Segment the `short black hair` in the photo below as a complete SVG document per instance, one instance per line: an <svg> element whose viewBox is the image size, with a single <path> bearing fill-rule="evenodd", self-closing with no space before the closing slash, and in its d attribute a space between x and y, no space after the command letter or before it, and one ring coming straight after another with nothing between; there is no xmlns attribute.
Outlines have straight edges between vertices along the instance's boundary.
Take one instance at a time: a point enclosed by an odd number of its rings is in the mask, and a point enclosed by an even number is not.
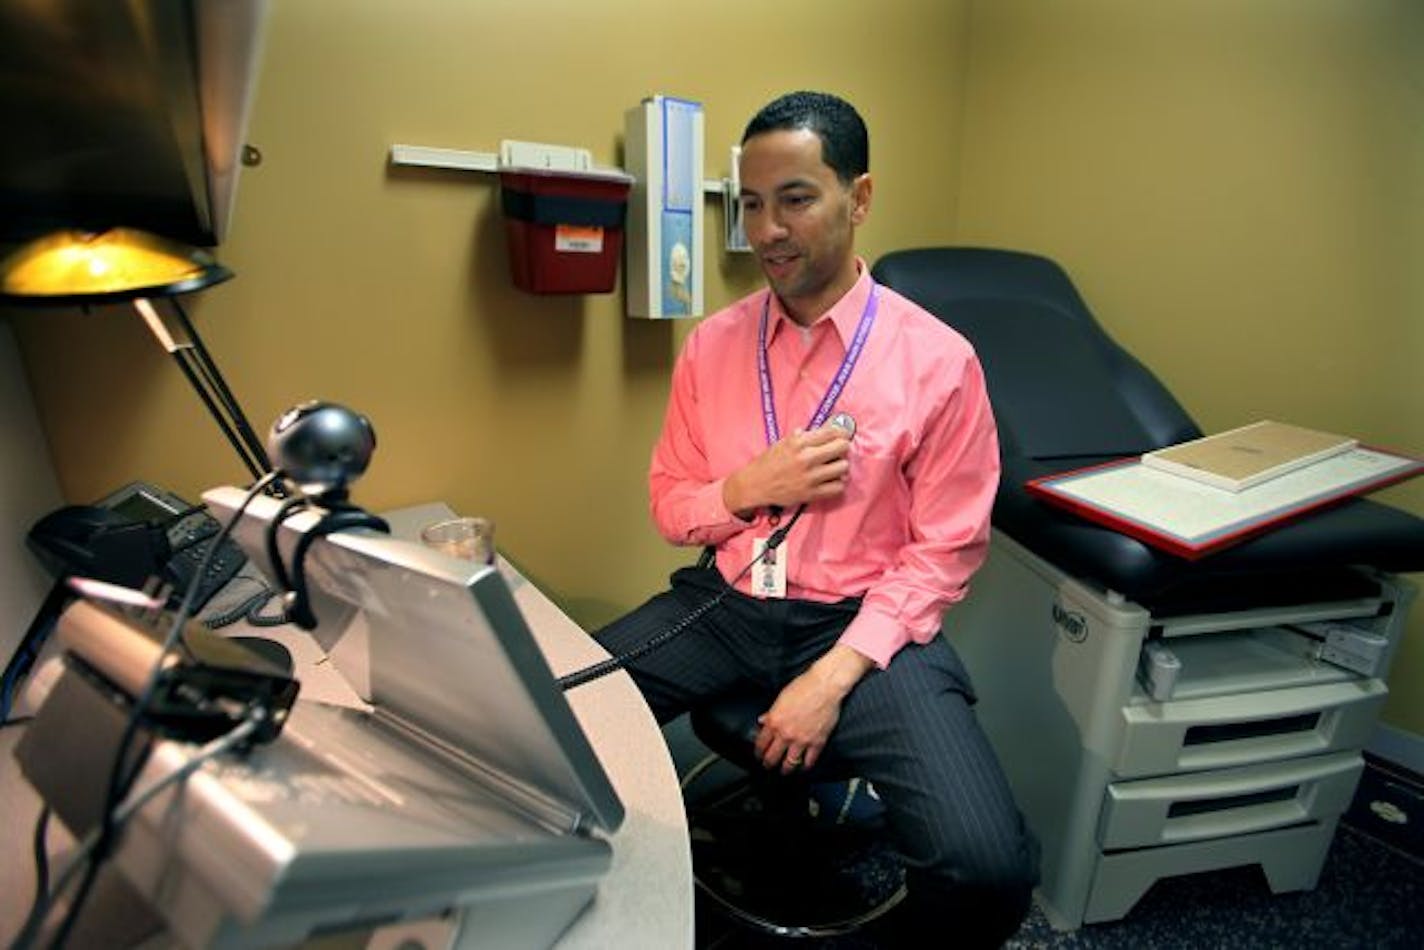
<svg viewBox="0 0 1424 950"><path fill-rule="evenodd" d="M762 108L749 122L742 137L742 144L757 135L772 131L806 129L816 134L821 141L823 162L832 169L843 184L849 185L859 176L868 171L869 148L867 128L862 118L850 103L832 94L809 91L798 91L783 95Z"/></svg>

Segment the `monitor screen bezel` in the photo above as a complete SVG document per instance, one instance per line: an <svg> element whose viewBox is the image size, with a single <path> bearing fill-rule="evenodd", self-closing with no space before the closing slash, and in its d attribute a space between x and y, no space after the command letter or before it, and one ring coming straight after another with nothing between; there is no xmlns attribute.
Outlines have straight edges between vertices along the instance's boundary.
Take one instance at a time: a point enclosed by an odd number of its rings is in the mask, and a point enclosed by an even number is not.
<svg viewBox="0 0 1424 950"><path fill-rule="evenodd" d="M566 699L507 582L498 568L463 561L406 539L361 529L325 536L310 546L305 572L318 627L311 633L363 699L570 810L573 831L616 831L625 817L625 808ZM253 498L232 536L269 579L275 575L267 561L267 531L281 503L265 495ZM223 486L203 494L212 514L224 523L239 509L246 492ZM308 510L282 521L278 546L288 560L300 536L317 521L317 514ZM451 697L450 684L459 680L468 690L464 697ZM444 689L421 689L421 676L446 684ZM358 648L342 650L344 640L358 640ZM486 704L482 713L465 708ZM431 602L443 607L432 614Z"/></svg>

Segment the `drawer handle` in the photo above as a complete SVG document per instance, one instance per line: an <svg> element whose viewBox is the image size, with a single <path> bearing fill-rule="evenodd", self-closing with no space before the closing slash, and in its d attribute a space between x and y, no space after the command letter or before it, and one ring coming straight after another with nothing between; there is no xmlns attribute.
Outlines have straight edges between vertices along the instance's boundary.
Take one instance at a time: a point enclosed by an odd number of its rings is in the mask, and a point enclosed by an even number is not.
<svg viewBox="0 0 1424 950"><path fill-rule="evenodd" d="M1180 818L1250 806L1295 800L1299 792L1299 785L1294 785L1260 792L1203 799L1185 800L1172 803L1169 807L1167 814L1168 819Z"/></svg>
<svg viewBox="0 0 1424 950"><path fill-rule="evenodd" d="M1263 831L1308 821L1328 820L1346 808L1363 764L1358 753L1336 753L1328 756L1283 762L1264 763L1223 772L1164 777L1108 786L1109 802L1102 815L1099 841L1107 850L1171 844Z"/></svg>
<svg viewBox="0 0 1424 950"><path fill-rule="evenodd" d="M1203 745L1217 742L1241 739L1277 736L1313 731L1320 722L1321 714L1316 712L1251 721L1191 726L1185 731L1183 746Z"/></svg>

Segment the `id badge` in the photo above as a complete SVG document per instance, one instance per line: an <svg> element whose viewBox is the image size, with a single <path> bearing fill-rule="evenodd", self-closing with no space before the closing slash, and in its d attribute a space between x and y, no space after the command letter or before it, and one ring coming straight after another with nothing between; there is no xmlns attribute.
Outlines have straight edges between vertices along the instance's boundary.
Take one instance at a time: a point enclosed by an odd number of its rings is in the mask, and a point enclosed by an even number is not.
<svg viewBox="0 0 1424 950"><path fill-rule="evenodd" d="M763 558L757 562L752 572L751 594L760 598L785 598L787 589L787 563L788 553L784 545L772 550ZM755 557L761 557L767 546L768 538L760 537L753 540L753 553Z"/></svg>

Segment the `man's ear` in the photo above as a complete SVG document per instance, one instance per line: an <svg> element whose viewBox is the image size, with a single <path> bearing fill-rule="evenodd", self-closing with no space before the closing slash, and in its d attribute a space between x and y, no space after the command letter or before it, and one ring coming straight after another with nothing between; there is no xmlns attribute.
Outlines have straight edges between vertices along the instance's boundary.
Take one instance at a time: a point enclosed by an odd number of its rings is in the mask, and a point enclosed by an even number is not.
<svg viewBox="0 0 1424 950"><path fill-rule="evenodd" d="M851 186L852 210L852 223L859 226L869 214L873 192L873 181L869 172L862 174L855 179Z"/></svg>

